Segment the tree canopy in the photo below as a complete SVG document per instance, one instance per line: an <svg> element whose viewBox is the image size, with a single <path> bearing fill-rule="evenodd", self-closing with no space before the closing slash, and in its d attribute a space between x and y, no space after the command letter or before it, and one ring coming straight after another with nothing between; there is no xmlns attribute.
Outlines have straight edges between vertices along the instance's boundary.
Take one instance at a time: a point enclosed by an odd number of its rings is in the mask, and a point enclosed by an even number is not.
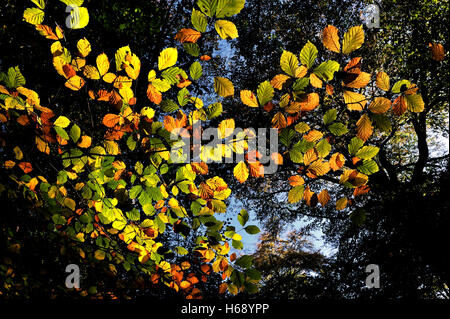
<svg viewBox="0 0 450 319"><path fill-rule="evenodd" d="M144 296L196 299L238 295L287 299L322 298L448 298L449 265L442 257L448 223L448 149L442 148L442 139L448 139L448 2L430 1L411 2L384 1L380 9L381 28L370 28L361 22L360 13L369 3L365 1L267 1L223 0L123 2L78 0L9 1L0 14L6 23L1 32L2 52L0 63L0 194L4 209L0 217L1 232L0 293L4 298L60 297L129 299ZM367 289L364 284L366 265L380 264L382 289ZM337 250L330 257L314 249L307 234L318 229L324 233L324 241ZM73 264L81 267L81 287L65 287L66 266ZM246 250L246 239L262 232L254 252ZM301 220L309 225L292 231L285 240L283 233Z"/></svg>

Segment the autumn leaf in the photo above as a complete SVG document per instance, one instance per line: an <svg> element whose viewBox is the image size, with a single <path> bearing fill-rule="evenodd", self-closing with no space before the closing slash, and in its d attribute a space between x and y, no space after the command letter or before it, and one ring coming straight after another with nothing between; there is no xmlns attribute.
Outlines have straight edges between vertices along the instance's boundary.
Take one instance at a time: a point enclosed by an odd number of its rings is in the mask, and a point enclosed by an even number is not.
<svg viewBox="0 0 450 319"><path fill-rule="evenodd" d="M373 132L373 128L372 123L368 115L367 114L363 114L356 124L357 130L357 136L364 141L365 141L371 136Z"/></svg>
<svg viewBox="0 0 450 319"><path fill-rule="evenodd" d="M195 30L191 29L187 29L183 28L176 34L175 39L176 40L183 43L185 42L189 42L194 43L201 37L201 33Z"/></svg>
<svg viewBox="0 0 450 319"><path fill-rule="evenodd" d="M323 45L329 50L338 53L340 53L340 49L341 49L339 41L338 30L337 28L331 25L328 25L323 31Z"/></svg>
<svg viewBox="0 0 450 319"><path fill-rule="evenodd" d="M442 44L434 43L429 43L429 46L432 57L433 60L438 61L438 62L443 60L445 56L444 48Z"/></svg>
<svg viewBox="0 0 450 319"><path fill-rule="evenodd" d="M112 114L106 114L103 118L102 123L107 127L112 128L118 123L120 119L120 115Z"/></svg>
<svg viewBox="0 0 450 319"><path fill-rule="evenodd" d="M376 83L377 87L384 91L389 91L390 87L390 79L388 75L384 72L382 71L378 73L376 79Z"/></svg>
<svg viewBox="0 0 450 319"><path fill-rule="evenodd" d="M226 20L217 20L215 23L215 28L217 32L222 39L233 39L238 37L238 31L234 23L230 21Z"/></svg>
<svg viewBox="0 0 450 319"><path fill-rule="evenodd" d="M244 183L247 179L249 175L249 171L245 163L246 162L241 161L234 167L233 172L233 173L235 177L240 183Z"/></svg>
<svg viewBox="0 0 450 319"><path fill-rule="evenodd" d="M364 32L362 26L357 26L350 28L344 35L342 45L342 53L347 54L348 54L360 48L364 42Z"/></svg>
<svg viewBox="0 0 450 319"><path fill-rule="evenodd" d="M161 52L158 58L158 68L159 70L163 70L172 66L176 64L178 57L178 52L176 48L167 48L162 51Z"/></svg>
<svg viewBox="0 0 450 319"><path fill-rule="evenodd" d="M324 206L328 203L331 197L326 189L323 189L318 195L318 200L321 205Z"/></svg>
<svg viewBox="0 0 450 319"><path fill-rule="evenodd" d="M250 107L259 107L257 99L254 93L248 90L241 90L240 93L240 97L242 102L246 105Z"/></svg>
<svg viewBox="0 0 450 319"><path fill-rule="evenodd" d="M233 97L234 95L234 88L233 84L229 79L221 77L215 77L214 80L214 87L215 91L219 96L226 97Z"/></svg>
<svg viewBox="0 0 450 319"><path fill-rule="evenodd" d="M274 77L270 82L271 86L276 89L281 90L283 85L289 78L289 76L283 74L279 74L275 76Z"/></svg>
<svg viewBox="0 0 450 319"><path fill-rule="evenodd" d="M347 207L348 199L345 197L343 197L339 199L336 203L336 209L339 211L345 209Z"/></svg>
<svg viewBox="0 0 450 319"><path fill-rule="evenodd" d="M373 113L378 114L382 114L388 111L391 106L391 102L389 99L382 97L375 97L374 102L373 100L369 106L369 110Z"/></svg>

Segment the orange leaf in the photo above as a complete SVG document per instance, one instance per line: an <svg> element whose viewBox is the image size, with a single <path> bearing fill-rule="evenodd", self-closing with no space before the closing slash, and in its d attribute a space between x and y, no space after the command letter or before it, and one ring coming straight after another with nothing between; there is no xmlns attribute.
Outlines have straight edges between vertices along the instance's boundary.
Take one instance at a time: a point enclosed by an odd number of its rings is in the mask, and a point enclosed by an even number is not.
<svg viewBox="0 0 450 319"><path fill-rule="evenodd" d="M357 128L357 136L363 140L364 141L365 141L371 136L373 132L373 128L372 123L368 115L367 114L363 114L356 124Z"/></svg>
<svg viewBox="0 0 450 319"><path fill-rule="evenodd" d="M112 114L106 114L103 118L102 123L107 127L112 128L118 123L120 119L120 115Z"/></svg>
<svg viewBox="0 0 450 319"><path fill-rule="evenodd" d="M277 112L273 118L272 121L272 126L275 128L281 129L286 127L287 126L287 122L285 117L282 112Z"/></svg>
<svg viewBox="0 0 450 319"><path fill-rule="evenodd" d="M338 33L338 29L332 25L328 25L323 31L323 45L329 50L338 53L340 53L340 48L341 50Z"/></svg>
<svg viewBox="0 0 450 319"><path fill-rule="evenodd" d="M431 52L432 58L433 59L436 61L441 61L444 59L445 55L444 48L442 45L443 44L433 43L429 43L429 47Z"/></svg>
<svg viewBox="0 0 450 319"><path fill-rule="evenodd" d="M330 198L330 196L327 190L325 190L325 189L321 191L318 196L318 200L321 205L324 206L329 202Z"/></svg>
<svg viewBox="0 0 450 319"><path fill-rule="evenodd" d="M210 56L206 55L202 55L200 58L201 61L208 61L212 58Z"/></svg>
<svg viewBox="0 0 450 319"><path fill-rule="evenodd" d="M191 29L187 29L183 28L177 34L176 33L175 40L182 42L182 43L187 42L195 43L201 37L201 33L195 30Z"/></svg>
<svg viewBox="0 0 450 319"><path fill-rule="evenodd" d="M23 170L23 172L26 174L32 171L33 169L32 165L28 162L21 162L17 165Z"/></svg>
<svg viewBox="0 0 450 319"><path fill-rule="evenodd" d="M399 116L403 114L406 110L407 109L407 105L403 96L400 96L396 98L392 105L393 109L393 113L397 116Z"/></svg>
<svg viewBox="0 0 450 319"><path fill-rule="evenodd" d="M149 84L148 87L147 92L147 96L150 101L158 105L161 103L162 99L162 94L151 84Z"/></svg>
<svg viewBox="0 0 450 319"><path fill-rule="evenodd" d="M288 178L288 179L291 186L299 186L303 185L305 181L304 181L303 177L302 177L298 175L295 175Z"/></svg>

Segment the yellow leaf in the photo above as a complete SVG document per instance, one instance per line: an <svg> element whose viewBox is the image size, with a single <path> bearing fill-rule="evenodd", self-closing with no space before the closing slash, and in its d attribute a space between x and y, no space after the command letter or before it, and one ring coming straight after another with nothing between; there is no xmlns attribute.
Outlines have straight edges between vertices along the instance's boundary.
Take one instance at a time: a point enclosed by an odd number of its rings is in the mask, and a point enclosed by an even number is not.
<svg viewBox="0 0 450 319"><path fill-rule="evenodd" d="M97 67L101 76L103 77L108 71L110 66L110 63L106 54L105 53L101 53L103 54L98 55L96 61Z"/></svg>
<svg viewBox="0 0 450 319"><path fill-rule="evenodd" d="M223 139L233 134L235 127L235 123L234 119L228 119L221 121L221 122L218 127L218 134L220 139Z"/></svg>
<svg viewBox="0 0 450 319"><path fill-rule="evenodd" d="M86 57L91 51L91 45L89 41L85 38L81 39L77 42L77 48L79 52L82 57Z"/></svg>
<svg viewBox="0 0 450 319"><path fill-rule="evenodd" d="M336 209L338 210L342 210L346 208L348 201L349 200L345 197L341 198L336 202Z"/></svg>
<svg viewBox="0 0 450 319"><path fill-rule="evenodd" d="M405 95L405 100L408 110L410 110L412 112L422 112L424 109L424 103L421 95L419 94L413 94L411 95Z"/></svg>
<svg viewBox="0 0 450 319"><path fill-rule="evenodd" d="M318 88L322 88L323 83L322 80L321 80L313 73L311 74L310 75L310 83L313 87Z"/></svg>
<svg viewBox="0 0 450 319"><path fill-rule="evenodd" d="M91 146L91 141L92 141L91 137L85 135L84 134L81 138L80 142L77 145L82 148L89 148L87 147Z"/></svg>
<svg viewBox="0 0 450 319"><path fill-rule="evenodd" d="M247 179L249 175L249 171L247 166L246 165L243 161L241 161L234 167L233 172L233 173L235 177L240 183L244 183Z"/></svg>
<svg viewBox="0 0 450 319"><path fill-rule="evenodd" d="M79 76L77 75L75 75L67 80L65 84L66 87L72 90L77 91L81 89L84 85L85 84L85 80Z"/></svg>
<svg viewBox="0 0 450 319"><path fill-rule="evenodd" d="M230 21L226 20L217 20L215 23L215 28L217 32L222 39L233 39L238 37L238 31L234 23Z"/></svg>
<svg viewBox="0 0 450 319"><path fill-rule="evenodd" d="M367 100L365 96L361 94L355 92L349 91L344 91L343 94L345 103L347 104L347 108L350 110L361 111L365 106L367 102Z"/></svg>
<svg viewBox="0 0 450 319"><path fill-rule="evenodd" d="M388 75L384 72L382 71L378 73L376 79L376 83L377 87L384 91L389 91L390 87L390 79Z"/></svg>
<svg viewBox="0 0 450 319"><path fill-rule="evenodd" d="M344 82L343 85L344 86L352 88L362 88L366 86L370 82L371 78L371 74L364 72L362 72L357 76L358 77L351 82L346 84Z"/></svg>
<svg viewBox="0 0 450 319"><path fill-rule="evenodd" d="M24 11L23 16L23 17L25 20L27 22L34 25L38 25L41 24L44 19L44 11L38 8L28 8Z"/></svg>
<svg viewBox="0 0 450 319"><path fill-rule="evenodd" d="M77 7L72 7L72 9L68 18L67 23L69 28L72 29L80 29L86 27L89 22L89 16L88 9L84 7L83 7L75 6Z"/></svg>
<svg viewBox="0 0 450 319"><path fill-rule="evenodd" d="M67 117L63 116L59 116L54 123L54 125L62 128L66 128L70 123L70 121Z"/></svg>
<svg viewBox="0 0 450 319"><path fill-rule="evenodd" d="M83 74L88 78L93 80L97 80L100 79L100 74L96 67L91 65L86 65L84 68Z"/></svg>
<svg viewBox="0 0 450 319"><path fill-rule="evenodd" d="M317 160L310 165L307 170L307 175L311 178L317 178L315 177L320 176L324 175L329 172L330 168L330 166L328 162L323 162L321 159Z"/></svg>
<svg viewBox="0 0 450 319"><path fill-rule="evenodd" d="M101 250L96 250L94 254L94 258L98 260L104 260L105 258L105 252Z"/></svg>
<svg viewBox="0 0 450 319"><path fill-rule="evenodd" d="M48 154L50 153L50 147L49 147L47 142L46 142L38 136L36 136L35 141L37 148L40 152L42 152Z"/></svg>
<svg viewBox="0 0 450 319"><path fill-rule="evenodd" d="M219 96L226 97L230 97L234 96L234 88L233 84L229 79L221 77L215 77L214 80L214 87L215 91Z"/></svg>
<svg viewBox="0 0 450 319"><path fill-rule="evenodd" d="M323 45L329 50L338 53L340 52L340 46L338 33L338 29L331 25L329 25L324 29L323 34Z"/></svg>
<svg viewBox="0 0 450 319"><path fill-rule="evenodd" d="M162 70L170 67L176 64L178 57L178 52L176 48L167 48L162 51L161 52L158 58L158 66L159 70Z"/></svg>
<svg viewBox="0 0 450 319"><path fill-rule="evenodd" d="M15 148L14 146L13 152L14 150L16 160L22 160L23 158L23 153L20 148L21 147L16 146Z"/></svg>
<svg viewBox="0 0 450 319"><path fill-rule="evenodd" d="M323 133L317 130L311 130L308 134L304 136L305 137L303 138L309 142L313 142L317 141L323 137Z"/></svg>
<svg viewBox="0 0 450 319"><path fill-rule="evenodd" d="M118 144L114 141L105 141L104 144L105 148L107 153L111 155L116 155L120 154L120 150Z"/></svg>
<svg viewBox="0 0 450 319"><path fill-rule="evenodd" d="M344 35L344 36L342 44L342 53L347 54L351 53L351 52L360 48L364 42L364 32L362 26L357 26L350 28Z"/></svg>
<svg viewBox="0 0 450 319"><path fill-rule="evenodd" d="M282 112L277 112L272 119L271 124L272 122L272 127L280 129L285 128L287 125L287 121L285 117Z"/></svg>
<svg viewBox="0 0 450 319"><path fill-rule="evenodd" d="M248 90L241 90L240 93L241 101L246 105L250 107L258 107L258 102L255 94L252 92Z"/></svg>
<svg viewBox="0 0 450 319"><path fill-rule="evenodd" d="M365 141L371 136L373 132L373 128L372 123L368 115L367 114L363 114L356 124L357 128L357 136L364 141Z"/></svg>

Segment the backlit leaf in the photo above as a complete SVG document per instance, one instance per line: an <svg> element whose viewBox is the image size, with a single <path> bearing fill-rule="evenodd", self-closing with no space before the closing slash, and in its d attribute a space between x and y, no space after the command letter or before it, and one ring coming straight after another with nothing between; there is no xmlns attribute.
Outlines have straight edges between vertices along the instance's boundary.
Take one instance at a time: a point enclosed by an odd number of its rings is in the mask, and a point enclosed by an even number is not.
<svg viewBox="0 0 450 319"><path fill-rule="evenodd" d="M342 53L347 54L348 54L360 48L364 42L364 32L362 26L357 26L350 28L344 35L342 45Z"/></svg>

